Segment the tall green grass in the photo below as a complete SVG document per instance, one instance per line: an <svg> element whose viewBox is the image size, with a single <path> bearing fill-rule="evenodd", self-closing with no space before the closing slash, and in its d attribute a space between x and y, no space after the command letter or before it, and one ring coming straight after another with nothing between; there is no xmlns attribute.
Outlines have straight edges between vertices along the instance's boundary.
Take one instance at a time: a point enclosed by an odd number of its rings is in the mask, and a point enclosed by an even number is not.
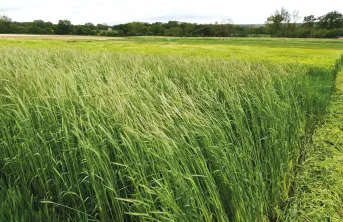
<svg viewBox="0 0 343 222"><path fill-rule="evenodd" d="M151 55L132 55L116 53L89 53L73 50L45 50L4 47L0 53L0 221L82 221L257 221L276 220L289 195L295 165L301 153L301 142L306 136L306 130L325 109L332 90L334 69L325 76L309 74L309 69L302 66L282 66L232 59L228 61L208 58L159 57Z"/></svg>

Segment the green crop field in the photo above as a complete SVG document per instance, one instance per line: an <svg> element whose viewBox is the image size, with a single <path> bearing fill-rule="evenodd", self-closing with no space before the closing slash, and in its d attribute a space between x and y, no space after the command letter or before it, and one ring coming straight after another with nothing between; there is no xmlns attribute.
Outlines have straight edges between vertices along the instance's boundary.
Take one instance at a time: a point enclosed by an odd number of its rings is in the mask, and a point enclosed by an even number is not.
<svg viewBox="0 0 343 222"><path fill-rule="evenodd" d="M336 183L332 195L337 199L328 211L323 210L330 191L322 192L319 201L313 202L310 194L325 188L313 186L318 180L325 181L325 174L317 174L307 164L314 153L320 161L322 153L313 152L319 145L315 137L325 142L330 133L317 133L326 116L333 92L335 101L339 101L335 88L336 77L343 61L343 41L258 38L167 38L138 37L101 40L26 39L6 38L0 40L0 221L294 221L343 220L343 185ZM341 169L330 177L341 176ZM338 166L340 155L335 160ZM331 115L329 121L335 122Z"/></svg>

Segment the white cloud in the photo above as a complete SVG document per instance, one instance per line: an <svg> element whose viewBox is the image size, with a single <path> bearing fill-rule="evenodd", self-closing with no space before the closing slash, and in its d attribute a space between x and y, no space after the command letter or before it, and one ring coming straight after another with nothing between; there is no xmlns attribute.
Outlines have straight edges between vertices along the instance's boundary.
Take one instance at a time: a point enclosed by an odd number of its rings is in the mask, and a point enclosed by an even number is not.
<svg viewBox="0 0 343 222"><path fill-rule="evenodd" d="M213 0L209 1L197 0L175 0L171 1L153 0L147 0L143 1L137 0L63 0L56 1L36 0L0 0L0 14L5 14L17 21L31 21L36 19L40 19L56 23L60 19L65 19L69 20L74 24L83 24L87 22L115 24L136 21L144 21L148 22L173 20L203 23L212 23L220 20L224 18L231 18L235 24L241 24L264 23L267 17L275 11L283 6L290 11L299 10L301 16L313 14L317 16L322 15L330 11L343 9L343 4L341 0L328 0L324 2L305 0L301 1L297 0L262 0L258 1L250 0L231 1L225 0Z"/></svg>

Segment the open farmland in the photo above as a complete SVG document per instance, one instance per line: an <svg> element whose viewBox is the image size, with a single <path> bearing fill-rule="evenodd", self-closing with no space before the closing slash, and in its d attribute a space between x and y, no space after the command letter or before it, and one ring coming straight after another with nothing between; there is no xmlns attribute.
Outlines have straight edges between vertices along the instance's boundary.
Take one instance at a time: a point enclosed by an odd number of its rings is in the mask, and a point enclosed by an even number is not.
<svg viewBox="0 0 343 222"><path fill-rule="evenodd" d="M343 45L341 40L327 40L215 38L124 38L101 41L93 40L69 40L33 39L28 38L0 39L0 221L47 221L163 221L277 221L304 217L293 199L298 166L307 159L307 147L312 145L311 136L324 114L334 88L335 78L343 59Z"/></svg>

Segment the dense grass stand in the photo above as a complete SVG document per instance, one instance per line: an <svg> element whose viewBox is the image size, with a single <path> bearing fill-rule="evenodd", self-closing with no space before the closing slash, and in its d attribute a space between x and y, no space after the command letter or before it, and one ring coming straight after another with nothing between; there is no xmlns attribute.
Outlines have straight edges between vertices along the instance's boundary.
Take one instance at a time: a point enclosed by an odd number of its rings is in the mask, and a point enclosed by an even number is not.
<svg viewBox="0 0 343 222"><path fill-rule="evenodd" d="M49 219L53 221L218 221L256 221L275 220L281 215L292 192L295 167L301 156L304 138L311 134L314 124L325 111L331 95L337 67L333 64L277 64L272 61L257 62L253 59L165 56L108 52L90 52L71 49L32 49L7 46L0 49L0 177L0 221L45 221Z"/></svg>

